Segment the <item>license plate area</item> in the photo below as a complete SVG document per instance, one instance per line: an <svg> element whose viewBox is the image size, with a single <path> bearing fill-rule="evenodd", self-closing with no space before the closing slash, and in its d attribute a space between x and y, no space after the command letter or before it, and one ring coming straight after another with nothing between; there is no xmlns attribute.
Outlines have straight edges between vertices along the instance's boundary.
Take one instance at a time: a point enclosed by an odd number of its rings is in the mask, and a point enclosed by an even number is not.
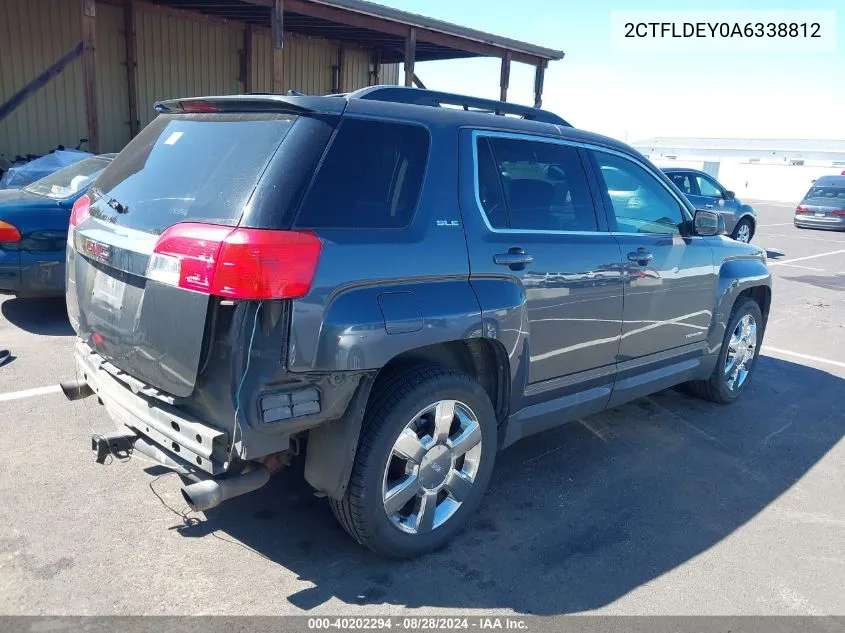
<svg viewBox="0 0 845 633"><path fill-rule="evenodd" d="M123 281L101 270L97 270L95 276L92 292L92 301L101 304L110 309L114 310L118 310L122 309L126 285Z"/></svg>
<svg viewBox="0 0 845 633"><path fill-rule="evenodd" d="M815 212L815 217L826 217L826 213L824 212Z"/></svg>

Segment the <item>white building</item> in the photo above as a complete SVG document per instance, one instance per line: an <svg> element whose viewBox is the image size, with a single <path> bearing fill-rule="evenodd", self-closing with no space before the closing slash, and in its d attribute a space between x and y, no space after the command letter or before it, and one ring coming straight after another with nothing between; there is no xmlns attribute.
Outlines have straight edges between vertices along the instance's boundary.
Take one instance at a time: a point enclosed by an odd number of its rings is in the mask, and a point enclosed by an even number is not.
<svg viewBox="0 0 845 633"><path fill-rule="evenodd" d="M700 169L714 176L726 187L734 191L741 198L798 203L813 181L823 175L845 174L845 140L747 139L657 137L633 143L634 147L660 167L676 166Z"/></svg>

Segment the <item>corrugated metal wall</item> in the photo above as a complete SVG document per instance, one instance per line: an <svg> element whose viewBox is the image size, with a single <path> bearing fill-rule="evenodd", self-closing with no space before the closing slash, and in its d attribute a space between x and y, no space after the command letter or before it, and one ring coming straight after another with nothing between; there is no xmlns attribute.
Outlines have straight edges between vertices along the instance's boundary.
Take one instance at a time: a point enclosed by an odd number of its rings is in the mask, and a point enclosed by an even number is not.
<svg viewBox="0 0 845 633"><path fill-rule="evenodd" d="M185 19L139 10L136 14L136 27L138 70L138 107L141 128L156 116L152 105L159 100L180 97L239 93L243 90L239 80L239 53L243 40L242 31L225 26Z"/></svg>
<svg viewBox="0 0 845 633"><path fill-rule="evenodd" d="M323 40L287 35L285 40L284 57L284 90L293 90L311 95L322 95L332 93L332 68L337 62L337 45ZM253 32L252 90L256 92L271 92L273 88L272 57L272 48L269 30L261 29ZM370 84L369 66L371 57L366 51L354 48L347 48L344 55L345 91L357 90ZM381 73L381 82L396 84L398 77L398 64L383 65Z"/></svg>
<svg viewBox="0 0 845 633"><path fill-rule="evenodd" d="M1 0L0 5L0 104L6 101L40 73L77 44L81 36L80 10L78 4L56 0ZM57 77L52 80L0 123L0 153L11 159L17 154L46 153L60 143L73 148L86 133L81 59L77 58Z"/></svg>
<svg viewBox="0 0 845 633"><path fill-rule="evenodd" d="M246 87L240 81L240 52L244 46L244 33L241 28L147 11L138 5L135 16L138 66L138 109L142 128L154 117L153 102L174 97L240 93ZM81 3L67 0L0 0L0 103L4 102L73 47L81 38ZM12 159L19 154L45 154L60 144L73 148L87 134L81 59L76 60L0 123L0 154ZM97 71L101 151L119 151L129 140L128 89L122 7L97 3ZM332 92L332 67L337 61L337 45L331 42L287 34L285 44L285 88L316 95ZM253 34L252 91L272 92L272 53L269 29L256 29ZM344 60L345 91L351 91L370 84L368 52L347 47ZM382 66L381 83L398 83L398 64Z"/></svg>
<svg viewBox="0 0 845 633"><path fill-rule="evenodd" d="M97 43L97 73L98 111L100 123L100 140L102 152L118 152L130 139L129 114L129 106L123 14L122 8L101 3L97 5L96 37Z"/></svg>

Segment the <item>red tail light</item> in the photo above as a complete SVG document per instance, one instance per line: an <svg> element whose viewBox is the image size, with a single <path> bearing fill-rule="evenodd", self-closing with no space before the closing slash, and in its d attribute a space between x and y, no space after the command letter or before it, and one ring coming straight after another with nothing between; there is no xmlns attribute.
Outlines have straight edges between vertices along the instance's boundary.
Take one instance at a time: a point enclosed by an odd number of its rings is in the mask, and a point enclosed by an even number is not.
<svg viewBox="0 0 845 633"><path fill-rule="evenodd" d="M800 205L796 207L795 212L797 214L806 214L811 213L809 209L803 206Z"/></svg>
<svg viewBox="0 0 845 633"><path fill-rule="evenodd" d="M81 197L74 203L70 217L69 224L70 228L74 228L83 222L89 215L91 200L87 194Z"/></svg>
<svg viewBox="0 0 845 633"><path fill-rule="evenodd" d="M19 230L11 224L0 220L0 242L19 242L21 239L21 235Z"/></svg>
<svg viewBox="0 0 845 633"><path fill-rule="evenodd" d="M189 113L206 113L217 112L219 111L216 105L211 102L203 100L185 100L180 102L182 112Z"/></svg>
<svg viewBox="0 0 845 633"><path fill-rule="evenodd" d="M836 209L831 212L833 216L845 217L845 209Z"/></svg>
<svg viewBox="0 0 845 633"><path fill-rule="evenodd" d="M313 233L239 228L193 223L171 225L160 237L148 266L147 277L156 281L217 296L235 299L299 298L307 294L311 287L321 251L321 241Z"/></svg>

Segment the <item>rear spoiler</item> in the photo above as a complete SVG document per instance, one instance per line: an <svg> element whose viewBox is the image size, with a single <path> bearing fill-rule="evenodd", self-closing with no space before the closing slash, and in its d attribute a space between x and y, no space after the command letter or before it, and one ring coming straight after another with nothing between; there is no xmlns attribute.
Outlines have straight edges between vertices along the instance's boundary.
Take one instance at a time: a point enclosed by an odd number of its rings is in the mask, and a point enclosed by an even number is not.
<svg viewBox="0 0 845 633"><path fill-rule="evenodd" d="M168 100L155 103L154 109L161 114L206 113L268 113L321 114L342 115L347 105L347 99L303 96L286 96L274 94L249 94L247 95L213 96Z"/></svg>

